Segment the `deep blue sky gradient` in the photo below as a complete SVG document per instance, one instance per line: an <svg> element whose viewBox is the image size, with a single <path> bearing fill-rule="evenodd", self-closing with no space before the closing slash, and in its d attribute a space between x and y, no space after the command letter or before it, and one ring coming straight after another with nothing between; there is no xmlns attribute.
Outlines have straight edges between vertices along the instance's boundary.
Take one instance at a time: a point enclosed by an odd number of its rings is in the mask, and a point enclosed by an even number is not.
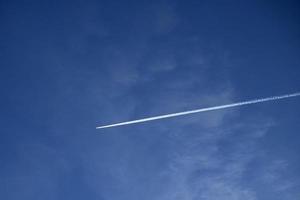
<svg viewBox="0 0 300 200"><path fill-rule="evenodd" d="M0 199L52 199L148 200L219 200L294 200L300 198L300 112L300 98L294 98L224 110L150 122L142 124L95 131L96 126L149 116L181 111L262 97L296 92L300 90L300 23L299 4L296 0L276 1L210 1L206 0L194 1L22 1L0 1L0 109Z"/></svg>

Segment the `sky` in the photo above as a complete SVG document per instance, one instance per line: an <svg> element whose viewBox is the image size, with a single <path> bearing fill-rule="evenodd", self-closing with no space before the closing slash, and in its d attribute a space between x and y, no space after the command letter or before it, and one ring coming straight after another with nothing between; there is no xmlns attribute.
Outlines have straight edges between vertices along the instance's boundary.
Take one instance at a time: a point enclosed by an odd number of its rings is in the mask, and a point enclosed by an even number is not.
<svg viewBox="0 0 300 200"><path fill-rule="evenodd" d="M35 1L10 0L0 2L0 177L0 199L56 200L219 200L294 200L300 198L300 98L293 98L234 108L106 129L96 130L97 126L157 115L225 104L252 99L292 93L300 91L300 25L299 3L295 0L276 1L256 0L251 1L191 0L115 1L111 0Z"/></svg>

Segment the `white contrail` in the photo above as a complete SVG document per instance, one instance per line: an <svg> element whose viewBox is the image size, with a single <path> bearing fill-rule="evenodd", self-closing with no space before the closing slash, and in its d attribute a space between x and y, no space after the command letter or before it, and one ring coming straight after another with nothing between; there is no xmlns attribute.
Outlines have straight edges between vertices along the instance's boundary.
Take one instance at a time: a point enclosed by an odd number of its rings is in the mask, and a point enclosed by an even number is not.
<svg viewBox="0 0 300 200"><path fill-rule="evenodd" d="M100 129L112 127L127 125L132 124L139 123L156 120L161 119L174 117L184 115L209 111L222 109L246 105L259 103L268 101L272 101L287 98L293 97L300 96L300 92L296 92L298 93L287 94L285 95L275 96L264 98L257 99L246 101L229 104L222 105L218 106L204 108L193 110L175 113L162 115L151 117L140 119L118 123L102 126L96 127L96 129Z"/></svg>

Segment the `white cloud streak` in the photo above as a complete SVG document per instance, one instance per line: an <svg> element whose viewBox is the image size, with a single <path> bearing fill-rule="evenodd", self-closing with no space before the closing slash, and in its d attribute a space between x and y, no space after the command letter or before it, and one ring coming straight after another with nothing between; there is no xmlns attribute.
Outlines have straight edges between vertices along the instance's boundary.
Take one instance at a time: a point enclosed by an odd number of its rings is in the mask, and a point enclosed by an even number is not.
<svg viewBox="0 0 300 200"><path fill-rule="evenodd" d="M288 98L299 96L300 96L300 92L296 92L298 93L287 94L278 96L274 96L265 98L261 98L252 100L228 104L217 106L210 107L193 110L175 113L168 114L151 117L140 119L118 123L107 125L96 127L96 129L101 129L113 127L126 125L140 123L167 118L170 118L179 116L192 114L197 113L210 111L224 109L233 107L237 107L245 105L255 104L269 101L273 101Z"/></svg>

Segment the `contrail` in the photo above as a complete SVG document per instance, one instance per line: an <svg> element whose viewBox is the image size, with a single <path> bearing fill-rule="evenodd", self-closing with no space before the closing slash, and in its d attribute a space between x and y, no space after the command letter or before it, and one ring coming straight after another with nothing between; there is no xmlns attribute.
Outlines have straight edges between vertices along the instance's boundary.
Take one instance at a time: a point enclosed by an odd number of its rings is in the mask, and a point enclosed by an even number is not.
<svg viewBox="0 0 300 200"><path fill-rule="evenodd" d="M203 112L217 110L246 105L259 103L263 102L272 101L293 97L300 96L300 92L296 92L298 93L287 94L285 95L275 96L264 98L256 99L234 103L217 106L210 107L192 110L181 112L168 114L156 116L145 118L129 121L107 125L96 127L96 129L100 129L113 127L126 125L151 121L161 119L174 117L184 115L188 115L190 114Z"/></svg>

